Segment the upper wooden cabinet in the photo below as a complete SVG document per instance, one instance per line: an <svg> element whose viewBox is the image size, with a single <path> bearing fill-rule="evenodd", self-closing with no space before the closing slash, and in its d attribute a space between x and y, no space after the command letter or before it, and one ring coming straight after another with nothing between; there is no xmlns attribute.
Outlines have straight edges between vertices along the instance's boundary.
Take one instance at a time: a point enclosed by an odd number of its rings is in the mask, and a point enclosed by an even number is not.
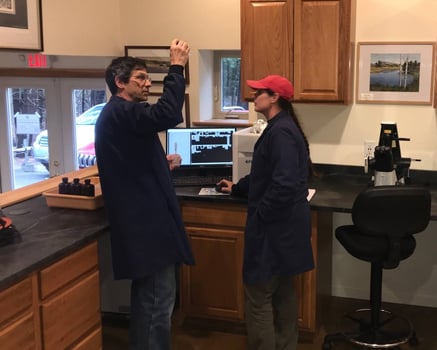
<svg viewBox="0 0 437 350"><path fill-rule="evenodd" d="M267 1L241 0L241 59L242 96L247 100L253 100L253 95L244 82L248 79L259 79L270 74L278 74L286 76L294 83L295 89L294 102L329 102L350 103L352 98L353 72L353 61L355 29L355 0L301 0Z"/></svg>
<svg viewBox="0 0 437 350"><path fill-rule="evenodd" d="M242 95L247 100L254 99L250 89L246 84L246 79L259 79L270 74L277 74L292 78L293 74L292 64L293 30L293 8L291 0L281 1L259 1L241 0L241 81Z"/></svg>

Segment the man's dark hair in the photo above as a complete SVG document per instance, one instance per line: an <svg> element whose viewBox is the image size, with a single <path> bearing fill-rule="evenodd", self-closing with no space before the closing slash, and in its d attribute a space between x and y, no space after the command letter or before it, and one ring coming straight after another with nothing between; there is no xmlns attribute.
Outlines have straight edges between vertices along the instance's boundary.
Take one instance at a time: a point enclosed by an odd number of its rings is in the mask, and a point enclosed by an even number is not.
<svg viewBox="0 0 437 350"><path fill-rule="evenodd" d="M127 56L124 56L113 59L110 64L107 68L105 74L105 80L107 84L109 89L113 95L116 94L118 89L115 80L117 78L124 83L128 83L130 77L133 70L142 69L147 69L145 60L139 58Z"/></svg>

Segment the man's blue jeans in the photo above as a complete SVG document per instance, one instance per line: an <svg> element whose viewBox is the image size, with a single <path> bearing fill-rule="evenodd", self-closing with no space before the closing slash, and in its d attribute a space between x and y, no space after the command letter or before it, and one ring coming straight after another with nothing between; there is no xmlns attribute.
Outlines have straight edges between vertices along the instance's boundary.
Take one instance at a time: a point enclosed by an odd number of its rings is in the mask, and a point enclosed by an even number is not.
<svg viewBox="0 0 437 350"><path fill-rule="evenodd" d="M130 350L169 350L171 346L170 336L171 324L171 317L175 301L176 289L175 265L172 265L164 269L142 279L133 280L131 288L131 300L130 339Z"/></svg>

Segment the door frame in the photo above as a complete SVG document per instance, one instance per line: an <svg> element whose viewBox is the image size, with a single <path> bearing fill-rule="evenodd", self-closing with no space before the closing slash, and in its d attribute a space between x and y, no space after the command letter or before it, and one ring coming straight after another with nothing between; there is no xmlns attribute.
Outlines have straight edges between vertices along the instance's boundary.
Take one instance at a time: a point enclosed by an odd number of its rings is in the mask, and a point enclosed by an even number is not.
<svg viewBox="0 0 437 350"><path fill-rule="evenodd" d="M49 155L50 165L49 169L50 177L56 176L66 172L75 170L77 166L77 153L74 146L75 138L75 132L72 99L74 89L106 89L104 79L100 78L84 78L40 77L15 77L17 76L0 79L0 192L4 192L14 188L13 149L11 119L7 117L12 114L12 109L6 98L8 88L36 87L46 89L46 105L47 115L61 116L57 118L48 118L47 123L47 130L50 140Z"/></svg>

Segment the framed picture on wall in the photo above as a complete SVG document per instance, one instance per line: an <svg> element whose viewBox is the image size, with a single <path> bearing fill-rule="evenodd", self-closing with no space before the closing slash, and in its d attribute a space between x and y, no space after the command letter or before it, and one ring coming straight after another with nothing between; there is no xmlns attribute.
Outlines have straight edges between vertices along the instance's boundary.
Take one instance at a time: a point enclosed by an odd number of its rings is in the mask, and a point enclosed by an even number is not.
<svg viewBox="0 0 437 350"><path fill-rule="evenodd" d="M434 70L434 93L433 107L436 108L437 108L437 74ZM437 55L433 55L435 56L434 68L435 69L433 70L437 69Z"/></svg>
<svg viewBox="0 0 437 350"><path fill-rule="evenodd" d="M146 61L148 74L152 77L152 82L162 83L165 77L168 73L170 65L170 51L169 53L170 46L125 46L124 49L125 56L130 56L142 58ZM189 63L187 62L184 69L184 76L187 84L189 84Z"/></svg>
<svg viewBox="0 0 437 350"><path fill-rule="evenodd" d="M179 127L190 127L191 124L190 119L190 113L189 98L189 94L185 94L185 99L182 111L184 122L176 126ZM161 96L163 94L156 92L150 92L149 95L148 100L147 102L152 104L156 103Z"/></svg>
<svg viewBox="0 0 437 350"><path fill-rule="evenodd" d="M31 51L42 51L43 47L41 5L41 0L5 0L0 2L0 49L28 50Z"/></svg>
<svg viewBox="0 0 437 350"><path fill-rule="evenodd" d="M357 103L407 104L415 104L428 105L432 103L433 73L435 42L407 42L403 43L367 42L358 43L357 85L356 98Z"/></svg>

